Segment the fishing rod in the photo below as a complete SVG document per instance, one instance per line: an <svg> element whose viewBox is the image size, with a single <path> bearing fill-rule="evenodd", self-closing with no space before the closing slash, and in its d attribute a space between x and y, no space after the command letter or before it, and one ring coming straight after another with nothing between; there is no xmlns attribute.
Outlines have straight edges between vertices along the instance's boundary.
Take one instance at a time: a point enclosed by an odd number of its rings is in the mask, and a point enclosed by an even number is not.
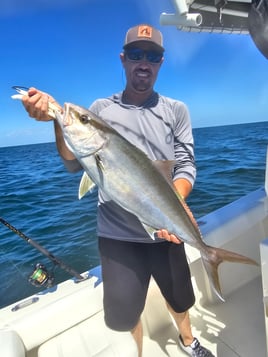
<svg viewBox="0 0 268 357"><path fill-rule="evenodd" d="M76 283L87 279L87 277L84 277L78 273L72 268L58 258L57 258L51 253L39 244L27 236L22 232L18 229L13 226L7 221L0 217L0 222L7 227L12 231L47 257L56 265L57 265L77 279ZM43 286L41 285L51 286L54 279L52 275L48 272L44 265L37 263L35 269L29 279L30 283L36 286Z"/></svg>

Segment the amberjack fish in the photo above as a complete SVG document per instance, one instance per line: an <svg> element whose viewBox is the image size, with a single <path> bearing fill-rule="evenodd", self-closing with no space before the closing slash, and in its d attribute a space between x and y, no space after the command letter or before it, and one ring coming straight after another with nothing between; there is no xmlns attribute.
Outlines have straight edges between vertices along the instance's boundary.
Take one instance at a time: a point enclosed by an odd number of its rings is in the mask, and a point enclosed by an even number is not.
<svg viewBox="0 0 268 357"><path fill-rule="evenodd" d="M79 161L85 172L80 185L80 196L82 196L96 184L104 192L106 196L128 211L137 216L149 236L154 238L156 231L160 229L165 229L170 233L174 235L184 242L196 248L200 251L203 263L213 289L217 296L223 301L218 273L218 265L224 261L258 265L254 260L236 253L206 245L196 222L190 210L181 196L176 192L172 183L171 175L163 175L163 171L170 172L174 164L172 161L162 162L150 160L144 152L132 144L102 119L88 110L76 105L65 103L63 113L56 111L56 118L62 129L66 143Z"/></svg>

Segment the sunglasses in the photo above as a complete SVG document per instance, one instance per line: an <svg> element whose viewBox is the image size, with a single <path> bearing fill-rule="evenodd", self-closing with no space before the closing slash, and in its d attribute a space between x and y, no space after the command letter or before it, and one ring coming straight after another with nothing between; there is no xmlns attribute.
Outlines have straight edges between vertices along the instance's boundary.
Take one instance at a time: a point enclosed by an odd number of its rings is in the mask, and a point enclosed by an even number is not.
<svg viewBox="0 0 268 357"><path fill-rule="evenodd" d="M147 61L151 63L160 63L163 57L163 53L151 50L149 51L144 50L137 48L130 48L132 49L128 49L124 52L127 59L128 59L131 61L142 61L145 57Z"/></svg>

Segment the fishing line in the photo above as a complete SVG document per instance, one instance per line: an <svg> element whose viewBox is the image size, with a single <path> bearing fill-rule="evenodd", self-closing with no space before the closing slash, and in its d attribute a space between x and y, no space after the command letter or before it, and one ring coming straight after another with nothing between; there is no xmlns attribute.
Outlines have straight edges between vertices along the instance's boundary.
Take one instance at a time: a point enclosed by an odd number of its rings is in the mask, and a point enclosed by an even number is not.
<svg viewBox="0 0 268 357"><path fill-rule="evenodd" d="M3 256L5 256L5 260L7 260L14 268L17 273L23 278L25 278L25 277L21 271L21 270L18 266L10 257L6 258L6 254L0 247L0 254ZM12 285L12 283L9 279L9 283L8 287ZM8 279L5 279L5 283L7 280ZM1 264L1 260L0 262Z"/></svg>
<svg viewBox="0 0 268 357"><path fill-rule="evenodd" d="M89 277L84 277L78 273L72 268L62 261L36 242L27 236L22 232L18 229L13 226L7 221L0 217L0 222L7 227L12 231L47 257L56 265L57 265L70 274L76 278L78 282L83 281ZM32 274L29 280L32 284L36 286L45 285L51 285L53 280L53 276L47 270L44 265L37 263L35 269Z"/></svg>

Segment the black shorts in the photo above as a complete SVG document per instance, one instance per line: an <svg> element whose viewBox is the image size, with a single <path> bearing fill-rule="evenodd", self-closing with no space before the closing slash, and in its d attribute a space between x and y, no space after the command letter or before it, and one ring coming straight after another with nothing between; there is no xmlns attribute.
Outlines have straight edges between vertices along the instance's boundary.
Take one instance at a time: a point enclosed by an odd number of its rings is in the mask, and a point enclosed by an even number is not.
<svg viewBox="0 0 268 357"><path fill-rule="evenodd" d="M108 327L115 330L122 331L131 331L136 325L144 308L150 277L153 276L163 295L166 300L175 312L184 312L194 305L195 300L189 267L187 262L183 243L178 245L170 242L156 243L137 243L120 241L106 238L99 238L99 246L102 268L104 295L104 303L105 321Z"/></svg>

